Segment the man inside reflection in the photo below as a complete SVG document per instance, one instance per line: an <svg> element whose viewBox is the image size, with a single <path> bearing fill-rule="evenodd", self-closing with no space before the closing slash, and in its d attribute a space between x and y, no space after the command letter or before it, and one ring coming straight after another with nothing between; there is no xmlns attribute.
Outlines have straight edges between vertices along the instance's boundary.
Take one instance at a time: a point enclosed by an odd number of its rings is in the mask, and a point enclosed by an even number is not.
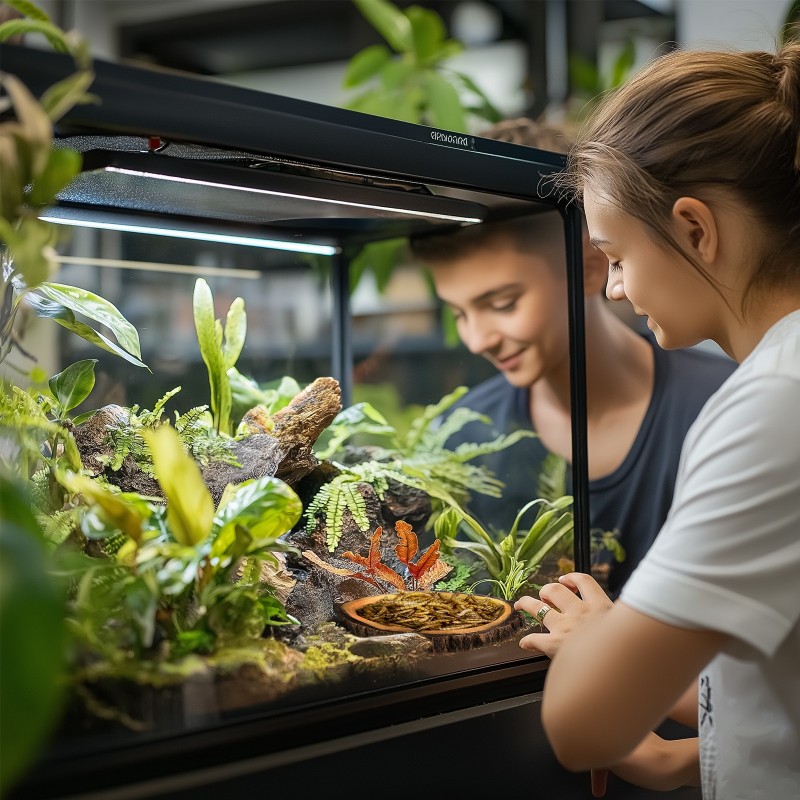
<svg viewBox="0 0 800 800"><path fill-rule="evenodd" d="M471 422L448 440L448 447L488 440L519 429L534 430L536 438L525 438L505 450L473 460L488 467L505 485L501 498L475 494L468 509L488 530L509 531L520 508L546 491L542 483L562 458L568 464L571 457L570 371L566 263L563 221L555 211L467 227L457 232L416 238L411 245L415 258L429 268L438 297L452 310L460 339L471 352L490 360L499 373L471 389L457 404L489 416L494 427ZM609 265L603 253L593 248L584 229L583 250L585 309L588 455L590 526L598 546L593 548L593 571L614 598L661 528L671 504L681 447L686 433L703 405L735 368L735 361L709 350L661 350L648 330L640 331L613 311L604 298ZM501 122L482 136L564 153L570 142L561 130L526 119ZM613 535L625 556L619 562L600 537L605 531ZM522 518L521 529L531 524L536 511ZM565 491L570 492L567 468Z"/></svg>

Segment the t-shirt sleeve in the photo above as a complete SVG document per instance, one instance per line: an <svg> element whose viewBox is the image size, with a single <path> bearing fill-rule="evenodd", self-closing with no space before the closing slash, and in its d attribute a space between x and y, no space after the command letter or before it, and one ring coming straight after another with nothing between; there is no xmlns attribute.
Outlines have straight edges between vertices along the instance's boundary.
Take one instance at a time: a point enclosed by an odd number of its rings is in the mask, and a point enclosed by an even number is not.
<svg viewBox="0 0 800 800"><path fill-rule="evenodd" d="M800 432L796 426L800 407L800 382L791 377L761 375L718 394L704 410L687 437L683 451L673 504L667 519L654 544L624 588L621 596L625 603L656 619L678 626L719 630L736 637L730 654L738 653L741 642L771 656L795 624L800 613Z"/></svg>

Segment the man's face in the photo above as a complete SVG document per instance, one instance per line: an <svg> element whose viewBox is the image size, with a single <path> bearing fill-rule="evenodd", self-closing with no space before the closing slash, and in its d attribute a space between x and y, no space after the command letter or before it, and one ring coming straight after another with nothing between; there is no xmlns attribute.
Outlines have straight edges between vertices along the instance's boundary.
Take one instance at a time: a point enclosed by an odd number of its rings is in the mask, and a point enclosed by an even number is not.
<svg viewBox="0 0 800 800"><path fill-rule="evenodd" d="M567 291L564 263L552 263L554 256L545 249L542 253L522 253L509 240L494 240L464 257L430 266L437 294L453 310L460 338L470 351L486 358L498 368L513 386L528 387L550 372L568 367L569 356Z"/></svg>

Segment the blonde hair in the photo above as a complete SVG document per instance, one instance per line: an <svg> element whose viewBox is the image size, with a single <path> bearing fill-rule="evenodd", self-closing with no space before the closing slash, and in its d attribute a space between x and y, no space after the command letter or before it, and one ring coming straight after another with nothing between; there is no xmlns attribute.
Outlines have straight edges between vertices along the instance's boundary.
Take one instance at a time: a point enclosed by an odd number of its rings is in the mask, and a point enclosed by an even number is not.
<svg viewBox="0 0 800 800"><path fill-rule="evenodd" d="M688 195L709 202L721 193L746 209L760 229L764 242L745 296L755 285L773 285L800 280L800 44L789 44L777 53L676 51L656 59L606 99L584 128L570 154L565 183L580 198L586 185L599 188L610 202L645 224L655 239L689 257L677 244L670 231L670 213L676 199Z"/></svg>

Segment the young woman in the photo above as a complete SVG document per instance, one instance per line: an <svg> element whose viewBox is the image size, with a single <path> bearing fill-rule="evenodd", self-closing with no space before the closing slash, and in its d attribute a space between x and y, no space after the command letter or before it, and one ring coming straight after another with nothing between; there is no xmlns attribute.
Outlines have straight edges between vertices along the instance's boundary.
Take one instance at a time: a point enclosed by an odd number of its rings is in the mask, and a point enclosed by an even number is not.
<svg viewBox="0 0 800 800"><path fill-rule="evenodd" d="M800 44L792 45L777 53L676 52L655 61L605 102L572 153L566 179L582 198L591 240L609 258L609 298L630 300L664 348L684 347L709 337L741 365L704 407L685 440L672 508L660 533L613 606L589 576L575 574L542 588L539 602L527 597L517 605L536 614L551 633L530 635L529 642L552 655L542 705L543 724L559 760L571 770L611 769L634 783L658 789L701 780L705 799L800 798L800 309ZM688 690L698 703L699 750L695 741L663 742L650 733Z"/></svg>

